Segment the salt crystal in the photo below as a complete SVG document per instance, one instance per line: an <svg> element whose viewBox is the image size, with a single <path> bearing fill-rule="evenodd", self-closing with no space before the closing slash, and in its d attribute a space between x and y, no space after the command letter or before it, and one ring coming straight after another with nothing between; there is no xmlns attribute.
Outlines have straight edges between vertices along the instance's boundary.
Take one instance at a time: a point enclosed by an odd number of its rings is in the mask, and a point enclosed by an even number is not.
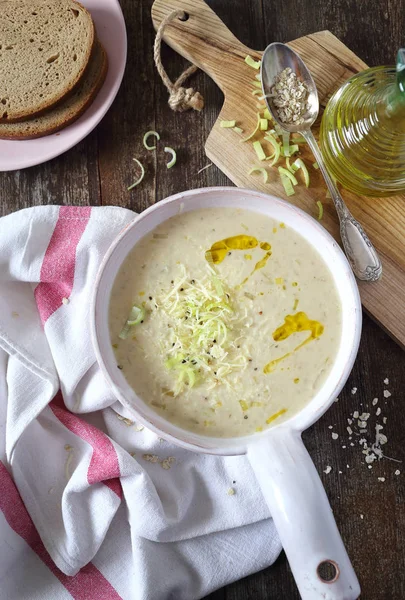
<svg viewBox="0 0 405 600"><path fill-rule="evenodd" d="M337 433L332 433L332 439L336 440L339 437Z"/></svg>
<svg viewBox="0 0 405 600"><path fill-rule="evenodd" d="M385 477L378 477L378 481L383 482L385 482Z"/></svg>
<svg viewBox="0 0 405 600"><path fill-rule="evenodd" d="M338 402L339 400L338 396L335 400L335 402Z"/></svg>
<svg viewBox="0 0 405 600"><path fill-rule="evenodd" d="M324 471L325 474L329 474L332 470L332 467L328 465Z"/></svg>
<svg viewBox="0 0 405 600"><path fill-rule="evenodd" d="M347 468L351 468L350 467L347 463Z"/></svg>
<svg viewBox="0 0 405 600"><path fill-rule="evenodd" d="M384 390L383 392L384 398L388 398L391 397L392 394L387 390Z"/></svg>
<svg viewBox="0 0 405 600"><path fill-rule="evenodd" d="M351 434L352 436L353 431L352 431L351 427L347 426L349 427L346 428L350 436Z"/></svg>
<svg viewBox="0 0 405 600"><path fill-rule="evenodd" d="M381 413L381 409L379 406L376 411L376 416L379 416Z"/></svg>
<svg viewBox="0 0 405 600"><path fill-rule="evenodd" d="M384 379L384 384L387 385L389 384L389 379L387 378Z"/></svg>
<svg viewBox="0 0 405 600"><path fill-rule="evenodd" d="M378 398L374 398L372 401L372 405L375 406L378 402Z"/></svg>
<svg viewBox="0 0 405 600"><path fill-rule="evenodd" d="M327 427L330 429L333 429L333 426L331 425Z"/></svg>
<svg viewBox="0 0 405 600"><path fill-rule="evenodd" d="M342 449L346 449L346 445L342 445Z"/></svg>
<svg viewBox="0 0 405 600"><path fill-rule="evenodd" d="M353 420L348 418L347 421L350 426L353 422Z"/></svg>
<svg viewBox="0 0 405 600"><path fill-rule="evenodd" d="M386 424L387 422L387 417L383 417L383 423Z"/></svg>
<svg viewBox="0 0 405 600"><path fill-rule="evenodd" d="M352 446L353 448L354 445L353 441L352 443L351 441L350 446Z"/></svg>
<svg viewBox="0 0 405 600"><path fill-rule="evenodd" d="M374 453L370 453L372 454L368 454L365 458L365 462L368 464L370 464L375 461L377 457L376 456Z"/></svg>
<svg viewBox="0 0 405 600"><path fill-rule="evenodd" d="M372 465L371 464L367 466L369 467L367 468L372 469Z"/></svg>
<svg viewBox="0 0 405 600"><path fill-rule="evenodd" d="M68 305L70 302L70 300L68 298L64 297L63 299L62 297L62 302L64 305Z"/></svg>
<svg viewBox="0 0 405 600"><path fill-rule="evenodd" d="M354 419L358 419L359 417L359 413L358 411L354 411L353 415Z"/></svg>
<svg viewBox="0 0 405 600"><path fill-rule="evenodd" d="M362 514L360 514L360 518L363 520L364 519L364 515Z"/></svg>
<svg viewBox="0 0 405 600"><path fill-rule="evenodd" d="M396 477L397 476L400 475L400 470L397 469L395 472Z"/></svg>
<svg viewBox="0 0 405 600"><path fill-rule="evenodd" d="M344 472L340 471L339 470L339 474L342 474Z"/></svg>
<svg viewBox="0 0 405 600"><path fill-rule="evenodd" d="M353 387L351 391L351 392L353 395L356 394L357 390L357 387Z"/></svg>

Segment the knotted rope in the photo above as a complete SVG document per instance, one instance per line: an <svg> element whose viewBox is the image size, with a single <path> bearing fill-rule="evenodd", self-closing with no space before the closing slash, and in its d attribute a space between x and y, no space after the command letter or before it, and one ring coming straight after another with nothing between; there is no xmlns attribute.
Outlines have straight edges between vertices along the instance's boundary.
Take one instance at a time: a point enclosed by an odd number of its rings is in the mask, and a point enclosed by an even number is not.
<svg viewBox="0 0 405 600"><path fill-rule="evenodd" d="M184 16L184 11L176 10L168 14L166 18L161 22L156 35L154 46L154 61L159 74L162 80L169 92L169 98L168 103L172 110L182 112L191 109L200 111L204 106L204 100L201 94L192 88L186 88L182 86L186 79L199 69L193 65L187 68L174 83L172 83L163 66L161 60L161 43L165 27L174 19Z"/></svg>

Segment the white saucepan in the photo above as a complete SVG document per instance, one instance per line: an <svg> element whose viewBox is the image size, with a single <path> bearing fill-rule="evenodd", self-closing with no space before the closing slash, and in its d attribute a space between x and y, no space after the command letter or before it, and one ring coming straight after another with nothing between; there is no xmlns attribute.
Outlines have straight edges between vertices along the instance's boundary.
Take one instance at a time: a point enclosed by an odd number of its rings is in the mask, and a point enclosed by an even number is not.
<svg viewBox="0 0 405 600"><path fill-rule="evenodd" d="M339 533L325 492L317 472L301 439L301 433L315 422L333 403L345 383L354 363L360 339L362 318L361 304L356 283L350 267L338 244L319 223L299 209L275 197L252 191L227 187L217 187L190 191L175 195L151 207L136 218L113 243L102 263L96 284L92 313L93 336L97 360L115 396L139 421L165 439L192 451L221 455L246 454L257 477L261 489L275 523L301 595L304 600L355 600L360 595L360 587ZM153 411L133 390L117 367L111 343L108 324L109 300L115 277L125 258L139 240L163 222L180 212L210 207L228 207L248 209L273 218L296 230L321 254L331 270L340 298L342 309L342 337L334 365L322 388L302 410L284 422L254 435L235 438L215 438L201 435L181 429Z"/></svg>

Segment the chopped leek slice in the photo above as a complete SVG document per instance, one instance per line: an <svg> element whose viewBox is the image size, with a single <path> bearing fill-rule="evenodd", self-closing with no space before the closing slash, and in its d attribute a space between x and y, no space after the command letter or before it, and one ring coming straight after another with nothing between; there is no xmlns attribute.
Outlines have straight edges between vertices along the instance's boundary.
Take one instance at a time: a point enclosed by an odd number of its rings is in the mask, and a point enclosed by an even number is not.
<svg viewBox="0 0 405 600"><path fill-rule="evenodd" d="M308 188L309 187L310 179L309 173L307 168L305 164L301 158L298 158L293 164L293 166L297 167L297 169L301 169L304 177L305 186Z"/></svg>
<svg viewBox="0 0 405 600"><path fill-rule="evenodd" d="M267 131L268 127L268 120L264 118L260 118L259 125L259 129L262 131Z"/></svg>
<svg viewBox="0 0 405 600"><path fill-rule="evenodd" d="M135 305L133 305L132 309L124 326L119 335L119 339L126 339L130 332L130 328L142 322L145 316L145 311L143 307L139 307Z"/></svg>
<svg viewBox="0 0 405 600"><path fill-rule="evenodd" d="M256 74L255 77L256 80L261 81L261 76L260 74Z"/></svg>
<svg viewBox="0 0 405 600"><path fill-rule="evenodd" d="M176 163L177 158L176 151L173 149L169 147L165 147L164 150L164 152L171 154L172 158L171 159L167 164L167 169L169 169L175 165Z"/></svg>
<svg viewBox="0 0 405 600"><path fill-rule="evenodd" d="M248 174L250 175L256 172L264 174L263 175L264 184L268 182L268 174L267 170L263 167L262 168L256 167L258 168L252 168L249 172Z"/></svg>
<svg viewBox="0 0 405 600"><path fill-rule="evenodd" d="M296 137L294 137L292 138L292 142L297 143L295 144L305 143L306 141L304 137L300 136Z"/></svg>
<svg viewBox="0 0 405 600"><path fill-rule="evenodd" d="M290 133L285 131L283 131L282 136L282 141L283 145L282 146L283 156L287 156L286 157L290 156L290 149L289 151L290 145Z"/></svg>
<svg viewBox="0 0 405 600"><path fill-rule="evenodd" d="M157 140L158 142L160 139L160 134L155 131L151 130L151 131L146 132L144 136L143 137L143 144L146 149L150 151L156 149L156 145L150 146L148 145L147 141L150 136L154 136Z"/></svg>
<svg viewBox="0 0 405 600"><path fill-rule="evenodd" d="M221 120L220 125L221 128L234 128L236 125L236 121L234 120Z"/></svg>
<svg viewBox="0 0 405 600"><path fill-rule="evenodd" d="M287 176L281 175L281 181L283 185L285 192L287 196L295 195L295 191L293 185L291 181Z"/></svg>
<svg viewBox="0 0 405 600"><path fill-rule="evenodd" d="M250 55L247 55L245 58L245 63L249 65L251 67L257 70L260 69L261 63L261 61L259 60L257 61L253 59Z"/></svg>
<svg viewBox="0 0 405 600"><path fill-rule="evenodd" d="M141 183L145 175L145 170L142 164L137 158L133 158L133 159L141 169L141 173L139 177L132 185L127 188L129 192L131 190Z"/></svg>
<svg viewBox="0 0 405 600"><path fill-rule="evenodd" d="M239 134L242 134L244 130L241 128L236 126L232 128L234 129L233 130Z"/></svg>
<svg viewBox="0 0 405 600"><path fill-rule="evenodd" d="M318 200L317 203L318 208L319 212L318 215L318 219L319 221L322 220L324 211L322 202Z"/></svg>
<svg viewBox="0 0 405 600"><path fill-rule="evenodd" d="M256 89L251 92L251 93L253 96L262 94L262 90L260 89Z"/></svg>
<svg viewBox="0 0 405 600"><path fill-rule="evenodd" d="M260 141L256 141L254 142L253 143L253 148L254 148L259 159L260 160L264 160L266 159L266 155L264 151Z"/></svg>
<svg viewBox="0 0 405 600"><path fill-rule="evenodd" d="M252 83L254 87L255 87L261 90L262 88L261 82L259 81L253 81Z"/></svg>
<svg viewBox="0 0 405 600"><path fill-rule="evenodd" d="M290 172L294 174L295 170L292 167L290 163L290 158L288 157L286 157L286 167Z"/></svg>
<svg viewBox="0 0 405 600"><path fill-rule="evenodd" d="M278 172L279 170L280 175L286 176L287 178L291 180L291 182L293 185L297 185L298 183L298 182L295 176L287 169L282 167L278 167Z"/></svg>
<svg viewBox="0 0 405 600"><path fill-rule="evenodd" d="M272 161L269 166L274 166L278 161L280 157L281 150L280 149L280 145L279 143L274 136L268 132L267 132L264 138L267 141L272 145L274 150L274 154L266 159L267 160L271 160L272 158Z"/></svg>
<svg viewBox="0 0 405 600"><path fill-rule="evenodd" d="M319 168L319 166L317 162L314 162L313 164L313 168L316 170L320 169Z"/></svg>
<svg viewBox="0 0 405 600"><path fill-rule="evenodd" d="M267 107L264 111L263 116L269 120L272 120L272 117L270 112L268 108Z"/></svg>
<svg viewBox="0 0 405 600"><path fill-rule="evenodd" d="M260 121L261 117L260 113L257 113L257 124L254 130L248 137L241 140L239 141L244 142L245 142L249 140L256 134L259 129L260 125Z"/></svg>

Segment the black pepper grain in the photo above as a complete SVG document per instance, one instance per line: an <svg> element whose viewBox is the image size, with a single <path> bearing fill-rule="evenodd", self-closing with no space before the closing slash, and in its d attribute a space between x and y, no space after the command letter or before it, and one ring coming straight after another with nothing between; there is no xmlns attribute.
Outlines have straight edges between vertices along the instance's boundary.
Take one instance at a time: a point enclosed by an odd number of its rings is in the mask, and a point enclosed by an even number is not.
<svg viewBox="0 0 405 600"><path fill-rule="evenodd" d="M117 367L119 370L123 370L123 367L121 365L117 365Z"/></svg>

